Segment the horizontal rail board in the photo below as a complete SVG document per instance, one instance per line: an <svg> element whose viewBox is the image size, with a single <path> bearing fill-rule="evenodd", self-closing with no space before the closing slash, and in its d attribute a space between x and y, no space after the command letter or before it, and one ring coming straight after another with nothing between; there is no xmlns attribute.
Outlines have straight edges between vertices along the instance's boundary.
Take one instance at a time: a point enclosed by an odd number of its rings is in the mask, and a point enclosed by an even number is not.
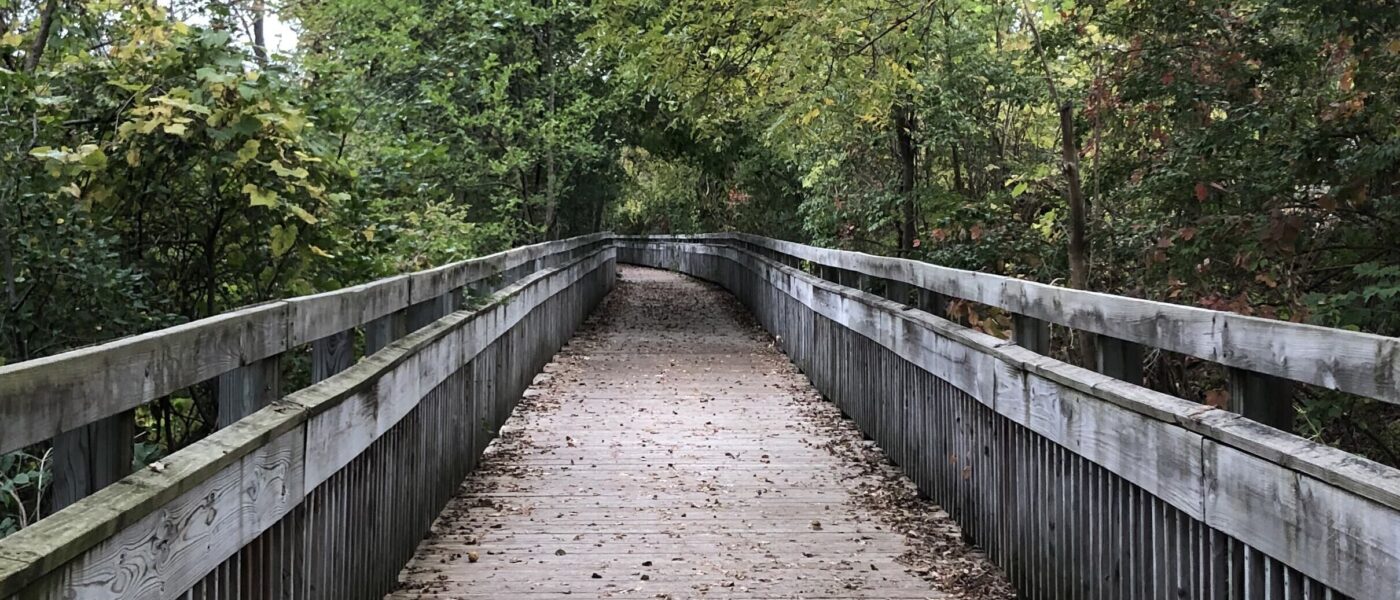
<svg viewBox="0 0 1400 600"><path fill-rule="evenodd" d="M164 459L158 468L145 468L0 542L0 596L138 598L177 597L292 511L310 493L398 424L436 386L485 348L505 338L533 310L613 261L613 249L603 244L556 267L541 269L493 294L483 307L455 312L399 340L334 376L290 395Z"/></svg>
<svg viewBox="0 0 1400 600"><path fill-rule="evenodd" d="M639 262L726 281L736 277L722 269L746 270L755 280L840 328L852 332L958 388L980 404L1062 448L1134 484L1200 525L1207 525L1326 585L1357 598L1397 598L1400 568L1400 471L1264 426L1228 412L1165 395L1058 361L870 293L829 282L729 240L709 238L692 241L620 240L617 244L622 262ZM732 290L742 296L759 294L750 287ZM727 261L731 267L714 267L713 260ZM813 378L832 377L817 370ZM1065 518L1089 518L1072 512Z"/></svg>
<svg viewBox="0 0 1400 600"><path fill-rule="evenodd" d="M1053 286L1015 278L939 266L912 260L817 247L745 234L708 234L695 236L621 237L617 239L749 244L804 261L912 285L947 296L973 301L1063 326L1179 353L1230 366L1393 403L1400 403L1400 339L1378 335L1254 317L1175 304Z"/></svg>
<svg viewBox="0 0 1400 600"><path fill-rule="evenodd" d="M128 410L286 350L358 326L471 283L497 275L544 258L607 242L610 234L596 234L514 249L409 275L397 276L340 290L257 305L185 324L44 358L0 367L0 453L18 449Z"/></svg>

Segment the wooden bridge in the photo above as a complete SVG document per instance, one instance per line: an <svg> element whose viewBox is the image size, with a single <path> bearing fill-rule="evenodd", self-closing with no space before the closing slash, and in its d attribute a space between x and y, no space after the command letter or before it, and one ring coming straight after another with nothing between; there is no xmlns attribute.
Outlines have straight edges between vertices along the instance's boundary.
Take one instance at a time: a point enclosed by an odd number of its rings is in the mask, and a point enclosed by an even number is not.
<svg viewBox="0 0 1400 600"><path fill-rule="evenodd" d="M1400 472L1287 433L1291 385L1317 386L1388 402L1400 402L1396 339L1079 291L903 260L824 249L740 234L639 238L599 234L533 246L329 293L275 302L50 358L0 367L0 453L47 442L56 454L54 497L65 509L0 541L0 598L418 598L577 597L874 598L999 597L1008 583L1023 598L1400 599ZM130 474L133 409L200 384L217 389L219 431L157 463ZM1231 376L1231 411L1201 405L1139 387L1145 347L1220 363ZM989 336L942 318L952 298L994 306L1016 315L1012 341ZM1098 335L1098 370L1081 369L1051 358L1052 325ZM282 362L309 350L312 384L284 386Z"/></svg>

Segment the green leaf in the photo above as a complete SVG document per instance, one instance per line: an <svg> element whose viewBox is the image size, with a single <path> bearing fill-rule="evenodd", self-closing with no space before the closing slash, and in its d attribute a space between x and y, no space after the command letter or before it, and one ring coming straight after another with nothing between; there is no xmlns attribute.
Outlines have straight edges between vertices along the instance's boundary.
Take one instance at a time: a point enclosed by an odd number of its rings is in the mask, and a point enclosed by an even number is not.
<svg viewBox="0 0 1400 600"><path fill-rule="evenodd" d="M242 192L248 195L250 199L250 206L255 206L276 207L278 196L276 192L271 190L265 190L253 184L250 183L243 186Z"/></svg>
<svg viewBox="0 0 1400 600"><path fill-rule="evenodd" d="M238 161L240 164L245 163L256 157L260 149L261 143L259 140L253 139L245 142L241 148L237 151Z"/></svg>
<svg viewBox="0 0 1400 600"><path fill-rule="evenodd" d="M296 240L298 231L296 225L291 225L284 227L281 225L275 225L271 231L271 249L274 257L280 257L288 252L293 246Z"/></svg>
<svg viewBox="0 0 1400 600"><path fill-rule="evenodd" d="M1022 195L1028 188L1028 184L1025 182L1021 182L1014 187L1011 191L1012 197L1018 197Z"/></svg>
<svg viewBox="0 0 1400 600"><path fill-rule="evenodd" d="M319 221L316 217L301 207L293 204L294 205L289 205L289 209L297 216L310 225L314 225Z"/></svg>
<svg viewBox="0 0 1400 600"><path fill-rule="evenodd" d="M289 168L285 166L278 160L273 160L268 166L280 176L287 177L306 178L309 174L307 170L301 167L293 168Z"/></svg>

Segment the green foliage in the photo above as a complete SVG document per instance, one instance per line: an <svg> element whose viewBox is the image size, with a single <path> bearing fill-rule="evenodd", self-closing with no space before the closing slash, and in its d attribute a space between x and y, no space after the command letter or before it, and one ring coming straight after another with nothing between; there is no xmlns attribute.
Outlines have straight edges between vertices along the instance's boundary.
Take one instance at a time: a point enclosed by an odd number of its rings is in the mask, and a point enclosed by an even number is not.
<svg viewBox="0 0 1400 600"><path fill-rule="evenodd" d="M740 230L1054 282L1069 276L1067 183L1061 160L1060 104L1070 104L1086 202L1091 288L1212 308L1395 335L1400 331L1400 201L1400 13L1380 0L1199 0L1192 2L965 0L930 1L706 0L332 0L288 3L278 17L297 26L297 50L283 57L254 48L257 3L182 2L176 19L151 0L60 0L13 0L0 13L0 365L194 319L250 303L330 289L531 242L610 228L628 233ZM1299 396L1310 436L1390 461L1400 444L1395 410L1312 390ZM199 387L141 408L140 459L152 460L208 432L212 393ZM42 447L0 462L0 535L37 513ZM1149 369L1159 387L1191 398L1216 393L1219 379L1195 363L1162 357ZM969 322L999 331L1001 319L965 306Z"/></svg>

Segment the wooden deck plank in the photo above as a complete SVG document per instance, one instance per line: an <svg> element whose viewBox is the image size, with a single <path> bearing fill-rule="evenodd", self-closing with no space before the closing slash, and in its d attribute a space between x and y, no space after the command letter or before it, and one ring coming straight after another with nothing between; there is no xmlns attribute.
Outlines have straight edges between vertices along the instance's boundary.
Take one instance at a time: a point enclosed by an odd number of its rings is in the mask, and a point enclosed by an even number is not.
<svg viewBox="0 0 1400 600"><path fill-rule="evenodd" d="M857 503L855 487L877 483L865 467L828 450L836 432L811 417L814 411L834 411L727 294L707 285L663 271L623 267L619 289L606 301L596 322L570 343L524 400L485 457L481 470L466 482L400 575L400 588L391 598L804 598L945 598L951 595L903 565L911 541L877 513Z"/></svg>

